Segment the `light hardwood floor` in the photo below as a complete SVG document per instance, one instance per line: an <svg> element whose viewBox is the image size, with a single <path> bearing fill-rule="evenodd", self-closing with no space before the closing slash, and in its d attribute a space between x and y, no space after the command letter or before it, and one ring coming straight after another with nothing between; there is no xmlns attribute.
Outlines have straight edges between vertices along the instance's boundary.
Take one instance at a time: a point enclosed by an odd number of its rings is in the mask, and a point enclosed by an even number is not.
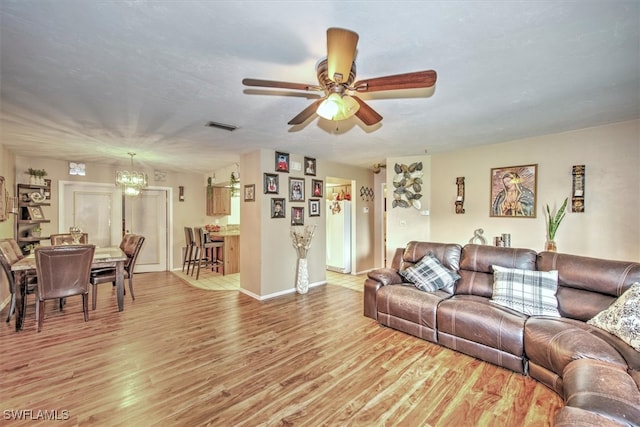
<svg viewBox="0 0 640 427"><path fill-rule="evenodd" d="M362 315L362 291L348 288L346 281L361 289L361 278L328 275L329 284L313 288L305 295L292 294L261 302L234 290L212 291L191 286L173 273L142 273L135 276L136 301L126 295L124 312L118 314L113 289L106 283L99 288L98 306L83 323L80 298L70 298L63 312L59 312L53 303L48 303L42 332L35 333L33 295L30 300L24 331L16 334L13 322L1 325L2 373L0 379L1 425L35 425L31 419L21 422L11 421L11 411L30 410L29 419L55 409L59 418L70 417L52 425L141 426L153 425L174 426L291 426L393 425L410 426L548 426L562 403L560 397L536 381L385 327Z"/></svg>

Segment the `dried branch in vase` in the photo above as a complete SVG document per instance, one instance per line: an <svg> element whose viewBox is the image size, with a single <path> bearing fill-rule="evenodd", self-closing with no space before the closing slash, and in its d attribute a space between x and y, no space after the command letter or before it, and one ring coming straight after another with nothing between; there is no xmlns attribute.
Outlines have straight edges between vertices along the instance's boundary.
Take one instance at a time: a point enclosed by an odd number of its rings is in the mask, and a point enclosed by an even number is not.
<svg viewBox="0 0 640 427"><path fill-rule="evenodd" d="M306 258L309 249L311 244L312 239L315 233L316 225L308 225L304 226L292 226L290 232L293 246L296 250L298 258Z"/></svg>

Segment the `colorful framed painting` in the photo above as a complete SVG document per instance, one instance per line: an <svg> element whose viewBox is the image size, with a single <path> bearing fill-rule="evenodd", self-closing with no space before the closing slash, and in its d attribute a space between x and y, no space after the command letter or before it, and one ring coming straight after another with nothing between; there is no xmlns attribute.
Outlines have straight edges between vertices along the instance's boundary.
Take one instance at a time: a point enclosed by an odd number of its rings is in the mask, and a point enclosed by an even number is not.
<svg viewBox="0 0 640 427"><path fill-rule="evenodd" d="M292 207L291 210L291 225L294 226L300 225L304 225L304 207Z"/></svg>
<svg viewBox="0 0 640 427"><path fill-rule="evenodd" d="M494 168L491 169L490 208L490 217L529 218L535 218L537 208L536 204L537 182L537 164Z"/></svg>
<svg viewBox="0 0 640 427"><path fill-rule="evenodd" d="M271 198L271 218L285 218L286 214L286 203L284 198Z"/></svg>
<svg viewBox="0 0 640 427"><path fill-rule="evenodd" d="M276 151L275 154L275 171L278 172L289 172L289 157L290 159L289 153L280 152Z"/></svg>
<svg viewBox="0 0 640 427"><path fill-rule="evenodd" d="M323 192L324 194L323 187L323 181L321 180L312 179L311 184L311 196L314 197L323 197Z"/></svg>
<svg viewBox="0 0 640 427"><path fill-rule="evenodd" d="M264 181L263 185L264 189L264 194L279 194L279 175L275 174L264 173Z"/></svg>
<svg viewBox="0 0 640 427"><path fill-rule="evenodd" d="M320 216L320 199L309 199L309 217L315 217Z"/></svg>
<svg viewBox="0 0 640 427"><path fill-rule="evenodd" d="M289 201L305 201L305 178L295 178L289 177Z"/></svg>

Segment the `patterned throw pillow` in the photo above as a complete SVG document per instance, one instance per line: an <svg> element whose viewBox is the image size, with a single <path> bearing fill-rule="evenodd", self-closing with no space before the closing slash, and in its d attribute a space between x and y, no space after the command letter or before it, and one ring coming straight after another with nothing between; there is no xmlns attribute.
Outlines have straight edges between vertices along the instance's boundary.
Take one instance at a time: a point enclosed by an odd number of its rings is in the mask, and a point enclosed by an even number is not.
<svg viewBox="0 0 640 427"><path fill-rule="evenodd" d="M492 301L498 304L520 312L527 315L544 315L560 317L556 295L557 290L558 274L556 270L545 272L507 268L493 265L494 277Z"/></svg>
<svg viewBox="0 0 640 427"><path fill-rule="evenodd" d="M461 277L458 274L444 267L431 251L414 265L398 272L417 288L423 291L430 292L445 288L451 285Z"/></svg>
<svg viewBox="0 0 640 427"><path fill-rule="evenodd" d="M636 282L605 310L599 313L586 323L602 329L616 336L628 344L636 350L640 352L640 283Z"/></svg>

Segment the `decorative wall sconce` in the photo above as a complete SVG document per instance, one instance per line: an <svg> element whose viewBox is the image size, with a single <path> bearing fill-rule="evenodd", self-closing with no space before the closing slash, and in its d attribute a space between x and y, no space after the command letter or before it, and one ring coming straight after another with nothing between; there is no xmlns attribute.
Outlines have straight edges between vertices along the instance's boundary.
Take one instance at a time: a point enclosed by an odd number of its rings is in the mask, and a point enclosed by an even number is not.
<svg viewBox="0 0 640 427"><path fill-rule="evenodd" d="M573 177L572 182L572 212L579 213L584 213L585 183L585 165L575 165L572 169L572 173Z"/></svg>
<svg viewBox="0 0 640 427"><path fill-rule="evenodd" d="M184 192L184 186L179 186L179 200L180 202L184 202L185 201Z"/></svg>
<svg viewBox="0 0 640 427"><path fill-rule="evenodd" d="M464 214L465 212L463 205L464 205L465 188L464 177L456 177L457 191L457 195L455 203L455 214Z"/></svg>

